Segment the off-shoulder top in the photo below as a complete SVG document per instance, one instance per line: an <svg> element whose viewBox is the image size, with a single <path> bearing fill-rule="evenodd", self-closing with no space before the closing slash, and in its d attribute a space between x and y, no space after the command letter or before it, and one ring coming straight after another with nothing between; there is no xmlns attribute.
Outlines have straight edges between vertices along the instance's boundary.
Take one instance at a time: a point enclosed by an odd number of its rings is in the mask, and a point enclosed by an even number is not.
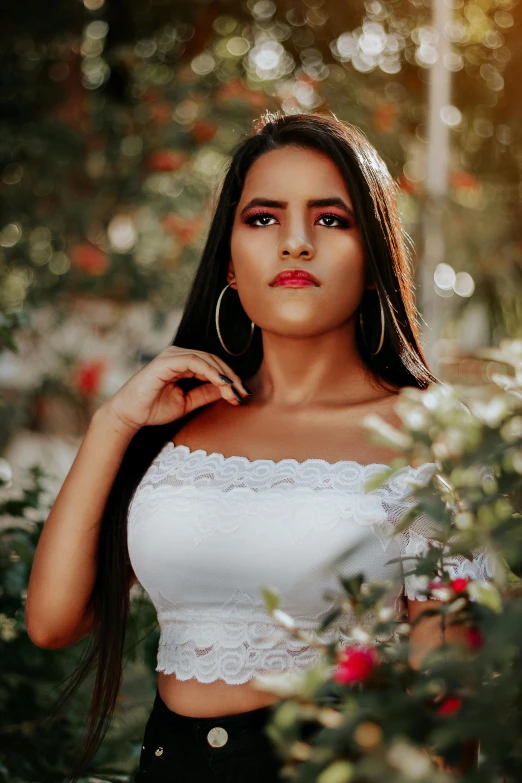
<svg viewBox="0 0 522 783"><path fill-rule="evenodd" d="M377 463L364 465L350 459L332 463L313 457L302 462L289 458L277 461L211 453L168 441L156 456L137 487L129 507L127 533L129 556L135 574L156 608L160 630L156 670L175 674L180 681L193 678L206 683L220 679L231 684L241 684L261 674L305 669L317 663L318 649L294 638L271 617L264 604L261 587L276 587L281 597L280 608L294 619L298 627L312 633L332 607L333 595L342 595L339 577L362 573L366 582L387 580L389 590L383 603L398 613L405 608L404 598L424 600L418 576L403 576L403 564L388 560L425 552L433 522L420 515L413 529L391 536L401 515L412 502L410 481L427 482L437 463L426 463L419 467L406 466L380 486L365 492L365 481L389 466ZM459 557L452 558L451 573L485 580L492 572L492 563L485 552L472 561ZM354 619L346 612L317 639L323 643L337 639L342 645L355 644L350 632ZM333 559L352 546L351 553L336 570L330 567Z"/></svg>

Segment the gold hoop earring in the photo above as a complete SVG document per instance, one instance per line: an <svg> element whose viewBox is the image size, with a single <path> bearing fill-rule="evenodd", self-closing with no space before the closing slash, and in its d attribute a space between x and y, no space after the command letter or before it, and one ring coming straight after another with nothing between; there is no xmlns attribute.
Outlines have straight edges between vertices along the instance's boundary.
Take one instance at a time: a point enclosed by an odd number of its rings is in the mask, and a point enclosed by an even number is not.
<svg viewBox="0 0 522 783"><path fill-rule="evenodd" d="M377 350L372 353L373 356L379 353L382 347L384 339L385 324L384 313L382 302L379 295L380 314L381 326L381 332L380 341ZM366 339L364 335L363 320L362 315L362 311L360 308L359 313L359 319L361 331L363 339L366 344Z"/></svg>
<svg viewBox="0 0 522 783"><path fill-rule="evenodd" d="M223 296L226 290L231 284L227 284L221 292L216 305L215 316L215 321L217 333L221 344L225 351L229 354L234 356L238 356L244 354L250 345L251 343L254 331L255 325L253 321L251 321L251 327L250 338L247 345L244 350L238 353L235 353L229 350L224 343L219 326L219 314L221 302Z"/></svg>

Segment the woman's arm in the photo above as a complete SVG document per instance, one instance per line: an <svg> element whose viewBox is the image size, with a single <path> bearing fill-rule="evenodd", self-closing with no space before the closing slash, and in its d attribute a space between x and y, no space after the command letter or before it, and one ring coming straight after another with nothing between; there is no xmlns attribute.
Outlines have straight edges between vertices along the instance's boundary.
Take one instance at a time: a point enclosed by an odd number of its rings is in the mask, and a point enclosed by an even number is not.
<svg viewBox="0 0 522 783"><path fill-rule="evenodd" d="M424 656L431 650L442 645L445 638L446 643L452 643L465 640L467 629L463 626L447 624L443 628L440 615L421 618L417 624L410 632L410 663L414 668L418 668ZM411 625L425 610L440 609L442 602L431 598L424 601L407 599L408 621Z"/></svg>
<svg viewBox="0 0 522 783"><path fill-rule="evenodd" d="M87 634L91 628L94 619L92 610L87 613L86 608L94 586L96 574L96 556L102 515L113 483L126 450L136 430L125 426L103 404L95 413L68 474L59 492L43 528L34 557L28 588L25 610L26 627L31 640L40 647L51 649L68 646ZM136 578L129 573L129 589Z"/></svg>

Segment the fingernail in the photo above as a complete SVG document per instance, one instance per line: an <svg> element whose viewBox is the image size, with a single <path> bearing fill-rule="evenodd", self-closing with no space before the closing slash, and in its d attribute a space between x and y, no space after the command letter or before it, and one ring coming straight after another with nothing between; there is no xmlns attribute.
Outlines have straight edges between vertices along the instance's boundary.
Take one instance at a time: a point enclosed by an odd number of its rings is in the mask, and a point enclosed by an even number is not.
<svg viewBox="0 0 522 783"><path fill-rule="evenodd" d="M242 381L242 385L245 390L248 394L250 396L252 396L253 393L252 392L247 385L243 382Z"/></svg>
<svg viewBox="0 0 522 783"><path fill-rule="evenodd" d="M244 400L234 386L231 386L232 390L237 400L242 404L243 404Z"/></svg>
<svg viewBox="0 0 522 783"><path fill-rule="evenodd" d="M232 379L231 379L225 375L221 374L219 374L219 377L225 382L231 385L234 383Z"/></svg>

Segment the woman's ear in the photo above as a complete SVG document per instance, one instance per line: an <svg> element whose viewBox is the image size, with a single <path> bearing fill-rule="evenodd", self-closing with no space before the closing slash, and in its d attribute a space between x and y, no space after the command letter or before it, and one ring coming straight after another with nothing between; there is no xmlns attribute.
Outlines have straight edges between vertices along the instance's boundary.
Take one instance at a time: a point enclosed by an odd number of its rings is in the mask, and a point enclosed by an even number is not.
<svg viewBox="0 0 522 783"><path fill-rule="evenodd" d="M374 289L376 288L376 284L372 278L371 269L365 264L364 275L365 287L365 291Z"/></svg>
<svg viewBox="0 0 522 783"><path fill-rule="evenodd" d="M228 264L227 273L227 283L230 284L234 282L235 282L235 274L232 260L230 260Z"/></svg>

